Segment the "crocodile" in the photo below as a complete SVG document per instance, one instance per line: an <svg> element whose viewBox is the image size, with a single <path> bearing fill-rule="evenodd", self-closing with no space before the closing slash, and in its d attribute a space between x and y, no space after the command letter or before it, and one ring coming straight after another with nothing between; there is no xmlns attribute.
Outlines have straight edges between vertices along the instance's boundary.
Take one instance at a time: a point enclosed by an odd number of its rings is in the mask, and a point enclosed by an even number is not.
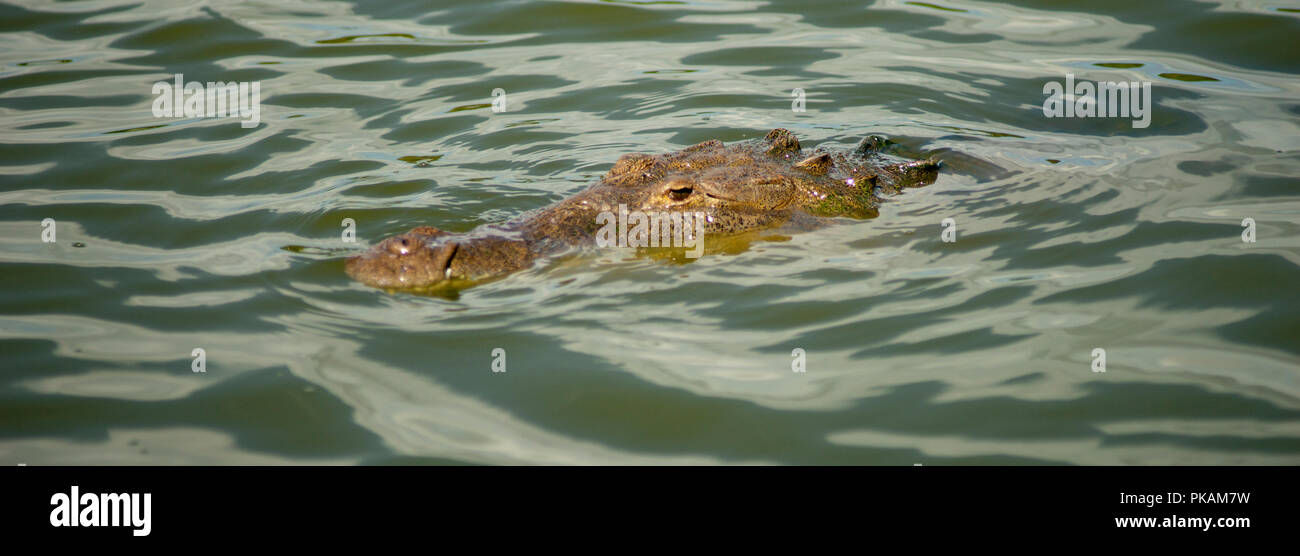
<svg viewBox="0 0 1300 556"><path fill-rule="evenodd" d="M686 218L668 219L661 225L684 241L675 248L694 240L725 238L781 227L816 227L815 221L831 218L865 219L877 216L882 196L899 193L902 189L930 184L937 178L940 162L933 159L910 160L887 153L888 140L870 135L849 152L829 152L820 148L805 153L795 135L785 129L774 129L761 138L727 145L713 139L671 153L655 155L640 153L622 155L599 181L573 196L505 224L486 225L468 233L451 233L426 225L384 240L344 262L347 274L363 284L392 291L427 292L444 289L462 289L530 267L540 258L573 249L606 244L598 240L611 220L610 213L630 211L661 215L686 214ZM694 228L688 215L697 215Z"/></svg>

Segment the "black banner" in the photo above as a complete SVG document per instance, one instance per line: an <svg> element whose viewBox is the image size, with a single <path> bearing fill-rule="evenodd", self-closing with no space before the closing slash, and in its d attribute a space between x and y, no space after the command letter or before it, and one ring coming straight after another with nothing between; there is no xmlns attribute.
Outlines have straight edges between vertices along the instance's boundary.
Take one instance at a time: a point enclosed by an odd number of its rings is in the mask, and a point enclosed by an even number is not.
<svg viewBox="0 0 1300 556"><path fill-rule="evenodd" d="M464 535L475 531L552 534L557 528L636 530L645 526L663 534L704 528L716 531L738 526L757 534L795 535L812 527L830 535L863 529L882 539L964 532L1015 536L1068 535L1073 539L1153 540L1183 544L1279 537L1293 528L1296 489L1293 468L1209 468L917 467L853 468L522 468L420 467L12 467L3 472L8 492L0 521L19 539L149 544L210 538L300 537L305 543L351 538L426 539L431 535Z"/></svg>

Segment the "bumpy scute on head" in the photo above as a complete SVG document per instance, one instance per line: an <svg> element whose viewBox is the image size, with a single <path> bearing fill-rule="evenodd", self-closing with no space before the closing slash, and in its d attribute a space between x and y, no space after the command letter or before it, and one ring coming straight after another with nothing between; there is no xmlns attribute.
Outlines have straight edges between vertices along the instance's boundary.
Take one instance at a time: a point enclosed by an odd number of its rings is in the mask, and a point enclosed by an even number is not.
<svg viewBox="0 0 1300 556"><path fill-rule="evenodd" d="M606 174L602 181L610 185L624 187L636 186L651 180L657 179L663 175L663 169L657 156L641 153L634 153L621 156Z"/></svg>
<svg viewBox="0 0 1300 556"><path fill-rule="evenodd" d="M792 133L785 129L781 128L771 130L763 139L771 144L766 153L772 156L779 156L786 157L800 152L800 144L797 138Z"/></svg>
<svg viewBox="0 0 1300 556"><path fill-rule="evenodd" d="M794 164L794 166L812 175L825 175L833 165L833 161L830 155L826 153L822 153L804 159L799 162Z"/></svg>
<svg viewBox="0 0 1300 556"><path fill-rule="evenodd" d="M870 135L859 142L854 150L860 154L869 154L883 151L890 143L887 139L878 135Z"/></svg>
<svg viewBox="0 0 1300 556"><path fill-rule="evenodd" d="M691 152L709 149L723 148L723 143L719 140L714 139L701 142L683 149L682 152Z"/></svg>

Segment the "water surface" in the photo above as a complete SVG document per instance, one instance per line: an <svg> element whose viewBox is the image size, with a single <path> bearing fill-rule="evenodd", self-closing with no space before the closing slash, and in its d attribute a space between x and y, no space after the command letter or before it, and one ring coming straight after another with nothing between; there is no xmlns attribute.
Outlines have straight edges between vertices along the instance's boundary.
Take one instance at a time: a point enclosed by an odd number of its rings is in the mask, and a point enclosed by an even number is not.
<svg viewBox="0 0 1300 556"><path fill-rule="evenodd" d="M0 464L476 463L503 464L1300 464L1300 89L1300 10L1281 1L737 2L225 2L93 0L0 5ZM580 191L626 152L665 152L708 139L750 140L777 126L793 130L807 146L849 147L868 133L887 135L905 152L949 161L937 183L893 198L874 220L847 223L679 266L611 251L555 261L449 298L386 294L351 282L342 271L343 255L420 224L458 232L507 220ZM260 82L261 123L247 130L234 119L157 118L151 86L177 74L194 80ZM1122 118L1045 118L1043 84L1070 75L1086 80L1151 82L1154 107L1149 128ZM940 241L943 218L957 222L957 242ZM344 218L357 222L358 244L341 239ZM506 373L491 372L495 348L506 350ZM206 373L191 372L195 347L206 352ZM806 373L790 370L795 348L806 351ZM793 89L805 90L806 112L791 111ZM506 92L507 111L492 112L493 89ZM56 221L56 242L40 241L46 218ZM1256 242L1241 241L1246 217L1256 222ZM1106 351L1106 373L1092 372L1096 348Z"/></svg>

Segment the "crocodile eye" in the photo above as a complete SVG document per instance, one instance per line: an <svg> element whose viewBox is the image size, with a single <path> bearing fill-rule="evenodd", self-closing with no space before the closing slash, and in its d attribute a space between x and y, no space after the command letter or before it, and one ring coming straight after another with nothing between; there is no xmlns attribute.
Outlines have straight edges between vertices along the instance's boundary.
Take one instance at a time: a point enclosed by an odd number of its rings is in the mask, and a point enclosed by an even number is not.
<svg viewBox="0 0 1300 556"><path fill-rule="evenodd" d="M669 190L669 196L675 201L685 201L693 192L693 188L688 186L684 187L674 188Z"/></svg>

